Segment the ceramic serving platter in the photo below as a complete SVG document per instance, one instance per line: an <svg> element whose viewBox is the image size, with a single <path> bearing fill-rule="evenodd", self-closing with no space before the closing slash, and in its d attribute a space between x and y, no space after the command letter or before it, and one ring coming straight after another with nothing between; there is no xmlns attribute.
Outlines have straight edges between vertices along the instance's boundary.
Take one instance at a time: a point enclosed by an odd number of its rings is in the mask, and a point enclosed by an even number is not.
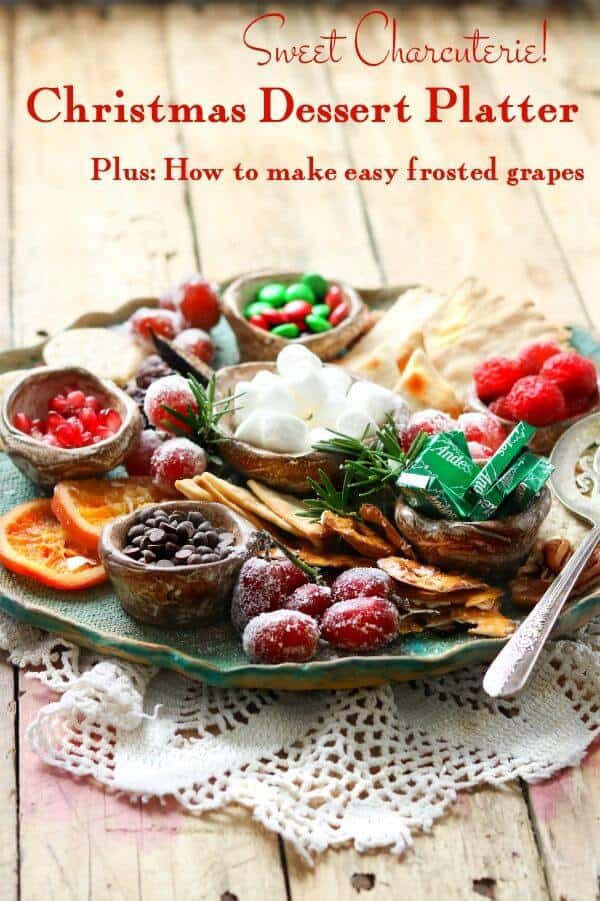
<svg viewBox="0 0 600 901"><path fill-rule="evenodd" d="M31 580L0 570L0 608L22 622L53 632L98 652L177 671L189 677L222 687L235 686L297 690L346 688L415 679L444 673L469 664L491 660L503 644L504 640L479 638L462 632L446 635L426 633L404 637L382 652L352 656L329 652L306 664L257 665L249 663L242 650L239 638L229 623L186 630L168 630L137 623L123 611L109 583L84 593L70 594L44 588ZM18 503L39 496L39 492L0 452L0 513ZM600 613L600 596L592 596L570 604L559 621L556 635L568 635ZM0 355L0 373L15 368L26 368L40 362L44 341L33 347L8 351ZM123 322L135 308L154 302L145 299L130 302L112 314L88 314L73 325L79 327L96 325L109 326ZM237 351L232 334L225 324L220 324L214 334L219 348L217 363L224 366L236 361ZM573 328L571 341L575 347L600 362L600 343L588 333ZM404 289L393 287L380 291L362 291L362 296L369 304L384 306ZM519 618L523 610L506 609L508 615Z"/></svg>

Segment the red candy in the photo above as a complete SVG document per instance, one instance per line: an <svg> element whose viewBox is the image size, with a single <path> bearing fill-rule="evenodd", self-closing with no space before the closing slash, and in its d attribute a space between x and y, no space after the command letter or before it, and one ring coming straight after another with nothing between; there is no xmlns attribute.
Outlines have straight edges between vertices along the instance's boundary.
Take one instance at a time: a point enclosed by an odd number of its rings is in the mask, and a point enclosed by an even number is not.
<svg viewBox="0 0 600 901"><path fill-rule="evenodd" d="M125 459L124 464L127 471L130 476L149 476L151 473L150 465L153 454L165 439L162 434L153 429L146 429L141 433L137 442L133 449Z"/></svg>
<svg viewBox="0 0 600 901"><path fill-rule="evenodd" d="M131 318L130 322L132 331L140 338L147 343L152 343L152 332L165 339L172 340L182 330L183 324L181 318L177 313L167 309L140 308Z"/></svg>
<svg viewBox="0 0 600 901"><path fill-rule="evenodd" d="M52 397L48 403L48 412L45 419L32 419L20 410L13 418L13 424L16 428L35 439L50 445L71 449L88 446L111 437L121 429L122 419L120 414L116 409L108 408L101 410L101 400L93 395L85 395L82 390L67 387L62 393Z"/></svg>
<svg viewBox="0 0 600 901"><path fill-rule="evenodd" d="M198 409L196 401L188 382L182 376L174 375L161 378L152 383L146 393L144 401L144 411L150 424L166 431L173 432L179 429L189 432L189 427L168 412L164 407L168 407L184 415L188 414L190 410L194 412Z"/></svg>
<svg viewBox="0 0 600 901"><path fill-rule="evenodd" d="M474 371L474 379L478 397L485 402L489 402L507 394L517 380L523 376L523 372L520 363L507 357L499 356L494 356L480 364Z"/></svg>
<svg viewBox="0 0 600 901"><path fill-rule="evenodd" d="M524 420L533 426L543 426L566 418L567 410L565 399L560 389L541 375L524 377L516 382L506 398L506 405L510 413L510 418L514 420Z"/></svg>
<svg viewBox="0 0 600 901"><path fill-rule="evenodd" d="M482 413L474 412L460 414L457 421L458 428L464 432L468 442L472 442L477 443L494 451L498 449L503 442L506 436L505 430L501 423L492 417Z"/></svg>
<svg viewBox="0 0 600 901"><path fill-rule="evenodd" d="M397 636L400 622L399 614L393 603L381 597L357 597L333 604L321 617L321 634L324 639L336 647L351 651L368 651L384 646L393 640Z"/></svg>
<svg viewBox="0 0 600 901"><path fill-rule="evenodd" d="M285 602L285 609L294 610L304 613L318 620L322 615L331 605L333 601L331 588L313 583L307 583L295 589Z"/></svg>
<svg viewBox="0 0 600 901"><path fill-rule="evenodd" d="M262 311L261 315L266 322L269 328L283 324L287 321L284 317L283 309L270 308L266 308Z"/></svg>
<svg viewBox="0 0 600 901"><path fill-rule="evenodd" d="M156 485L166 494L178 495L174 483L180 479L190 478L205 473L207 466L207 457L205 452L202 448L186 438L173 438L160 444L152 456L150 464L150 472Z"/></svg>
<svg viewBox="0 0 600 901"><path fill-rule="evenodd" d="M300 300L294 300L286 304L281 310L285 322L294 323L300 326L300 325L304 323L306 316L312 314L312 305L306 301Z"/></svg>
<svg viewBox="0 0 600 901"><path fill-rule="evenodd" d="M292 610L278 610L261 614L250 621L243 632L243 648L250 660L257 663L276 664L290 662L304 662L310 660L316 652L319 636L319 628L314 619L303 613Z"/></svg>
<svg viewBox="0 0 600 901"><path fill-rule="evenodd" d="M350 308L346 302L342 302L333 308L333 310L328 320L333 327L338 325L347 318Z"/></svg>
<svg viewBox="0 0 600 901"><path fill-rule="evenodd" d="M333 311L341 304L345 302L343 291L339 285L331 285L324 299L325 304Z"/></svg>
<svg viewBox="0 0 600 901"><path fill-rule="evenodd" d="M407 427L402 436L402 445L405 451L408 451L414 440L421 431L431 435L450 431L456 428L456 422L446 414L440 411L432 409L426 409L415 413L411 416Z"/></svg>
<svg viewBox="0 0 600 901"><path fill-rule="evenodd" d="M546 360L557 354L562 352L560 346L553 342L547 341L538 341L525 346L518 355L517 359L521 366L524 375L531 375L538 374Z"/></svg>
<svg viewBox="0 0 600 901"><path fill-rule="evenodd" d="M574 352L562 352L553 356L545 362L540 371L540 376L555 384L566 397L589 397L597 392L597 373L596 368L590 360Z"/></svg>
<svg viewBox="0 0 600 901"><path fill-rule="evenodd" d="M201 274L196 274L184 282L179 288L181 298L179 308L187 323L194 327L206 330L213 328L219 320L220 316L219 300L215 286L209 282Z"/></svg>
<svg viewBox="0 0 600 901"><path fill-rule="evenodd" d="M173 343L175 347L194 356L207 364L211 364L214 358L215 348L210 336L206 331L196 328L186 329L176 336Z"/></svg>
<svg viewBox="0 0 600 901"><path fill-rule="evenodd" d="M360 596L374 596L382 598L388 598L392 595L394 586L393 580L383 571L374 567L356 567L345 571L338 576L333 583L332 588L333 600L336 602L343 601Z"/></svg>
<svg viewBox="0 0 600 901"><path fill-rule="evenodd" d="M269 324L262 314L258 314L250 317L248 321L252 325L258 328L269 331Z"/></svg>

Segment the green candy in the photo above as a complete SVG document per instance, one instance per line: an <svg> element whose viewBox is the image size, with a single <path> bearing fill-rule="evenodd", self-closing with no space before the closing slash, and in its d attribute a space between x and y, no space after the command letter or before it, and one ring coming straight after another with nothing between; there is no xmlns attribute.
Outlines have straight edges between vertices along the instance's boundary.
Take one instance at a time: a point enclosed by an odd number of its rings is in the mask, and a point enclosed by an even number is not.
<svg viewBox="0 0 600 901"><path fill-rule="evenodd" d="M302 300L306 301L312 305L315 303L315 296L311 288L306 284L300 282L289 285L285 292L285 301L288 302L294 300Z"/></svg>
<svg viewBox="0 0 600 901"><path fill-rule="evenodd" d="M300 333L299 327L293 323L283 323L272 328L271 333L280 337L288 339L294 339L298 337Z"/></svg>
<svg viewBox="0 0 600 901"><path fill-rule="evenodd" d="M263 311L268 309L272 309L272 307L269 303L262 301L253 301L247 305L244 309L244 315L246 320L255 315L260 315Z"/></svg>
<svg viewBox="0 0 600 901"><path fill-rule="evenodd" d="M313 308L313 314L322 318L328 320L331 313L331 309L325 304L316 304Z"/></svg>
<svg viewBox="0 0 600 901"><path fill-rule="evenodd" d="M273 282L263 286L258 293L257 300L267 303L274 308L278 308L284 305L286 301L286 289L283 284Z"/></svg>
<svg viewBox="0 0 600 901"><path fill-rule="evenodd" d="M301 282L309 287L318 301L323 300L328 290L329 286L327 280L318 273L306 273L301 277Z"/></svg>
<svg viewBox="0 0 600 901"><path fill-rule="evenodd" d="M318 333L327 331L332 329L332 325L325 319L313 313L306 316L306 324L312 333L313 332Z"/></svg>

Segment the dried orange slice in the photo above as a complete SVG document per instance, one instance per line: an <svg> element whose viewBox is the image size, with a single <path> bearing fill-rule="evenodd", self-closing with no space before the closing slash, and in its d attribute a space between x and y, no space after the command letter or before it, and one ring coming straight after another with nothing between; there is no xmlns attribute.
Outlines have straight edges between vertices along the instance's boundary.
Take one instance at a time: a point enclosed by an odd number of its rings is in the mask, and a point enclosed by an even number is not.
<svg viewBox="0 0 600 901"><path fill-rule="evenodd" d="M18 574L30 577L45 585L64 590L78 590L98 585L106 580L107 574L96 555L90 555L70 543L65 531L52 512L50 499L39 499L21 504L0 517L0 562L8 569Z"/></svg>
<svg viewBox="0 0 600 901"><path fill-rule="evenodd" d="M153 484L151 479L146 477L133 478L75 480L58 483L55 487L52 502L52 510L73 542L79 546L96 553L101 532L104 525L118 517L129 513L142 506L163 499L163 495Z"/></svg>

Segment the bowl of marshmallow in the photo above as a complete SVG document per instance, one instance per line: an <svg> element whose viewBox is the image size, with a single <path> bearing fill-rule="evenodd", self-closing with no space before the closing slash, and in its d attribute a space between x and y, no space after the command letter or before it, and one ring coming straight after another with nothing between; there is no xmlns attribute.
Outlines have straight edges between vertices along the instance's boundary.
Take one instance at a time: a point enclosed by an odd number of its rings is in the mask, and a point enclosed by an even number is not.
<svg viewBox="0 0 600 901"><path fill-rule="evenodd" d="M337 455L314 450L314 444L329 440L337 433L367 441L391 414L401 427L406 424L410 411L404 400L398 395L374 383L355 377L340 364L324 364L320 358L300 344L290 344L278 353L276 362L251 362L223 368L216 374L216 390L219 397L233 397L232 408L219 422L221 456L235 469L248 479L256 479L278 489L301 495L311 491L309 479L318 480L320 471L324 471L334 483L339 479L341 458Z"/></svg>

